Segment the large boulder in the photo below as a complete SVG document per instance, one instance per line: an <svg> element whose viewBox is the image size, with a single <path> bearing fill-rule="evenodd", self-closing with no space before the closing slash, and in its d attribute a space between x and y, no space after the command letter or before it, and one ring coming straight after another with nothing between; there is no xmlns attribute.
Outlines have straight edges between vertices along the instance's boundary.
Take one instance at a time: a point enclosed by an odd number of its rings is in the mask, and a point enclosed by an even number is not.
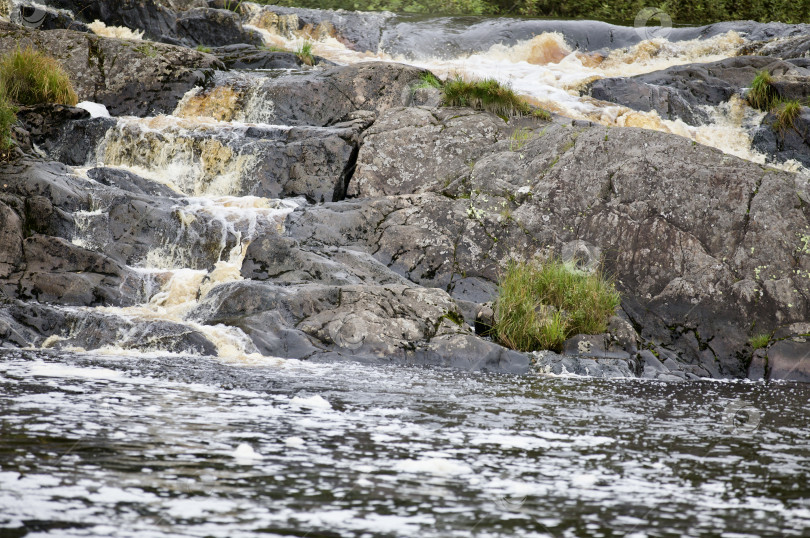
<svg viewBox="0 0 810 538"><path fill-rule="evenodd" d="M455 303L444 291L407 285L358 285L332 286L319 284L279 285L253 281L244 281L220 285L210 292L195 311L190 314L191 318L207 324L225 324L237 327L250 336L257 349L265 355L306 358L327 354L336 357L420 364L430 364L472 370L524 373L529 369L528 357L479 339L462 323Z"/></svg>
<svg viewBox="0 0 810 538"><path fill-rule="evenodd" d="M810 167L810 108L803 106L798 114L789 125L782 124L778 119L777 113L771 112L766 115L761 124L754 134L752 144L753 148L769 156L773 161L782 162L793 160L800 163L806 167Z"/></svg>
<svg viewBox="0 0 810 538"><path fill-rule="evenodd" d="M477 302L490 298L505 260L561 252L568 244L585 242L601 251L607 273L614 275L624 295L623 308L648 345L690 364L690 374L743 377L753 351L748 344L750 326L764 331L807 319L809 306L803 298L810 284L806 276L810 258L802 230L810 229L803 201L808 196L802 181L791 174L768 169L672 135L637 129L610 130L594 125L537 124L525 146L517 149L505 138L479 152L466 171L453 164L454 145L447 140L438 148L432 135L433 115L415 124L413 111L404 109L386 111L380 121L402 124L398 139L410 141L410 155L400 154L392 144L377 147L387 158L386 198L356 200L297 210L288 221L288 233L307 247L350 246L367 249L377 260L414 283L442 288L462 300L474 297ZM441 164L418 186L407 172L411 156L421 151ZM374 176L359 170L353 182Z"/></svg>
<svg viewBox="0 0 810 538"><path fill-rule="evenodd" d="M92 101L105 104L111 114L143 116L172 112L185 93L196 86L204 85L216 69L225 69L215 57L191 49L156 43L123 40L103 37L66 30L38 31L0 22L0 54L28 44L56 57L69 74L80 101Z"/></svg>

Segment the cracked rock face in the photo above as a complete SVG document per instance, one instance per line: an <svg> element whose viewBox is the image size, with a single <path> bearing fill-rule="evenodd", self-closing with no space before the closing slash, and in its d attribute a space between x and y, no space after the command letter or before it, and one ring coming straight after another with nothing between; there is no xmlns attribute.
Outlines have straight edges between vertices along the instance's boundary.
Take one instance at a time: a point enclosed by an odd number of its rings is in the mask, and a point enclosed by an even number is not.
<svg viewBox="0 0 810 538"><path fill-rule="evenodd" d="M389 125L402 124L398 139L410 141L410 151L430 152L435 162L448 162L447 168L437 167L435 173L451 179L447 187L427 175L425 184L414 187L406 155L390 145L378 144L375 151L387 155L388 175L379 188L394 196L333 204L296 211L288 220L289 235L307 246L359 246L399 274L420 285L441 287L453 295L461 281L491 292L503 262L511 256L527 258L546 252L561 254L562 247L572 241L585 241L601 250L607 272L614 276L625 297L623 307L648 342L676 352L700 374L743 377L752 353L747 344L752 323L762 331L806 319L810 261L801 231L810 229L804 200L806 190L794 175L740 160L675 136L635 129L609 130L598 126L536 125L526 146L512 152L505 137L478 153L474 166L463 169L453 165L453 141L435 145L434 115L419 116L410 110L389 110L380 120ZM373 176L359 167L358 183ZM501 121L482 117L481 122Z"/></svg>

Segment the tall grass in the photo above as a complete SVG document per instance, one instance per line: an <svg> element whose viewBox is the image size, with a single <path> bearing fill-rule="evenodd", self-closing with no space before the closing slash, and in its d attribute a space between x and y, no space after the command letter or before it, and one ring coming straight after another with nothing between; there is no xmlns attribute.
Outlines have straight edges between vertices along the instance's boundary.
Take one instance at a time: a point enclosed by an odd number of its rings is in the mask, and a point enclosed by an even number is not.
<svg viewBox="0 0 810 538"><path fill-rule="evenodd" d="M0 161L4 161L8 158L9 152L14 146L14 142L11 136L11 127L16 121L16 107L10 101L7 96L4 85L0 84Z"/></svg>
<svg viewBox="0 0 810 538"><path fill-rule="evenodd" d="M762 110L771 110L779 102L779 96L773 85L772 77L769 72L763 70L759 72L753 80L749 89L747 96L748 103L753 107Z"/></svg>
<svg viewBox="0 0 810 538"><path fill-rule="evenodd" d="M800 113L802 106L800 102L796 100L789 100L779 103L779 104L774 111L776 117L775 128L781 131L788 129L794 128L796 119Z"/></svg>
<svg viewBox="0 0 810 538"><path fill-rule="evenodd" d="M493 331L498 341L510 348L525 351L549 349L559 351L566 339L576 334L597 334L605 332L608 319L619 305L620 296L614 285L600 274L583 273L555 258L540 262L511 262L501 278L495 310L495 324Z"/></svg>
<svg viewBox="0 0 810 538"><path fill-rule="evenodd" d="M67 74L57 60L29 46L24 49L19 48L4 55L0 59L0 80L5 88L8 99L21 105L32 105L44 103L56 103L74 106L78 99Z"/></svg>
<svg viewBox="0 0 810 538"><path fill-rule="evenodd" d="M457 76L446 81L443 88L444 93L443 104L449 106L470 107L474 109L488 111L506 119L511 117L531 115L550 120L550 115L545 110L533 108L521 98L509 87L492 78L476 81L468 81L459 76Z"/></svg>
<svg viewBox="0 0 810 538"><path fill-rule="evenodd" d="M315 58L312 52L313 48L312 43L308 41L304 41L296 52L296 55L302 63L311 66L315 66Z"/></svg>

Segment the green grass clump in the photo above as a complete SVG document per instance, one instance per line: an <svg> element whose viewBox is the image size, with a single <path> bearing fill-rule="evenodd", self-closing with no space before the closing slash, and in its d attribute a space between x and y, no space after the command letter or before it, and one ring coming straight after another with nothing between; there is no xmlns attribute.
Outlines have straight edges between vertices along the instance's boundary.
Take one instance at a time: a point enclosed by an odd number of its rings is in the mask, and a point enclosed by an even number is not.
<svg viewBox="0 0 810 538"><path fill-rule="evenodd" d="M196 50L200 52L207 53L211 53L212 51L211 47L203 45L197 45Z"/></svg>
<svg viewBox="0 0 810 538"><path fill-rule="evenodd" d="M290 52L288 49L281 47L273 45L259 45L257 48L264 51L271 52Z"/></svg>
<svg viewBox="0 0 810 538"><path fill-rule="evenodd" d="M771 340L771 335L763 333L754 336L750 338L749 343L755 350L762 349L767 347Z"/></svg>
<svg viewBox="0 0 810 538"><path fill-rule="evenodd" d="M557 259L550 259L540 263L510 262L500 282L496 306L495 324L493 331L498 341L508 347L521 351L552 350L561 350L563 342L575 334L599 334L605 332L608 319L619 305L620 296L614 285L599 273L591 274L579 271Z"/></svg>
<svg viewBox="0 0 810 538"><path fill-rule="evenodd" d="M56 103L74 106L79 101L66 72L56 59L30 47L23 49L19 48L4 55L0 59L0 78L8 99L21 105L32 105L44 103Z"/></svg>
<svg viewBox="0 0 810 538"><path fill-rule="evenodd" d="M795 120L798 116L801 110L802 106L800 102L796 100L782 101L776 108L774 112L775 112L776 119L774 127L781 131L794 127Z"/></svg>
<svg viewBox="0 0 810 538"><path fill-rule="evenodd" d="M312 43L308 41L304 41L300 47L296 52L296 56L305 64L311 66L315 66L315 58L312 52Z"/></svg>
<svg viewBox="0 0 810 538"><path fill-rule="evenodd" d="M443 106L449 106L470 107L479 110L489 111L505 119L512 117L528 115L550 120L550 114L544 110L532 108L510 88L491 78L477 81L467 81L458 75L444 83Z"/></svg>
<svg viewBox="0 0 810 538"><path fill-rule="evenodd" d="M441 81L432 73L427 71L420 75L420 82L415 85L414 89L432 88L441 89L442 85Z"/></svg>
<svg viewBox="0 0 810 538"><path fill-rule="evenodd" d="M779 96L774 88L771 75L766 71L760 71L756 76L752 82L747 97L748 103L753 107L765 111L773 109L779 101Z"/></svg>
<svg viewBox="0 0 810 538"><path fill-rule="evenodd" d="M0 84L0 161L4 161L8 159L10 154L10 150L15 146L14 141L11 136L11 127L16 121L16 107L10 101L7 96L4 85Z"/></svg>

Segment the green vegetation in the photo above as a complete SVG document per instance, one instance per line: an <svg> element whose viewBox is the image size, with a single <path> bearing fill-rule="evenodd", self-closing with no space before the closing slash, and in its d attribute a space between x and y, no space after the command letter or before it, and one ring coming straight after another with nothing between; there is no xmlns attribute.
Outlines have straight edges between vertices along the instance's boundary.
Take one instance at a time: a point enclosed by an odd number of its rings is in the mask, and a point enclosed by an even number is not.
<svg viewBox="0 0 810 538"><path fill-rule="evenodd" d="M779 96L774 88L771 75L766 71L760 71L756 76L752 82L749 90L747 96L748 103L753 107L762 110L772 110L779 100Z"/></svg>
<svg viewBox="0 0 810 538"><path fill-rule="evenodd" d="M273 45L259 45L258 48L265 51L272 52L290 52L290 51L282 47L277 46Z"/></svg>
<svg viewBox="0 0 810 538"><path fill-rule="evenodd" d="M420 74L420 82L414 86L414 89L431 88L442 89L442 84L440 80L436 78L434 74L428 71Z"/></svg>
<svg viewBox="0 0 810 538"><path fill-rule="evenodd" d="M296 52L296 55L302 63L310 66L314 66L316 62L314 55L312 53L312 43L308 41L304 41Z"/></svg>
<svg viewBox="0 0 810 538"><path fill-rule="evenodd" d="M32 105L49 102L70 105L76 105L78 99L67 74L56 59L27 46L24 50L19 48L6 54L0 58L0 79L8 100L21 105Z"/></svg>
<svg viewBox="0 0 810 538"><path fill-rule="evenodd" d="M224 8L231 11L238 11L241 5L243 0L225 0L224 4ZM270 4L272 2L264 2L260 0L254 3L266 4Z"/></svg>
<svg viewBox="0 0 810 538"><path fill-rule="evenodd" d="M518 128L510 135L509 140L509 151L515 152L521 150L531 138L531 132L527 129L522 128Z"/></svg>
<svg viewBox="0 0 810 538"><path fill-rule="evenodd" d="M750 338L749 342L754 349L761 349L767 347L771 340L771 335L763 333L754 336Z"/></svg>
<svg viewBox="0 0 810 538"><path fill-rule="evenodd" d="M158 50L154 46L149 43L145 43L134 48L134 50L139 52L147 57L154 58L158 56Z"/></svg>
<svg viewBox="0 0 810 538"><path fill-rule="evenodd" d="M550 259L540 263L511 262L501 279L495 307L496 316L493 331L498 341L508 347L523 351L531 351L547 349L560 350L564 341L575 334L598 334L606 331L606 323L620 302L620 297L613 284L600 274L588 274L577 270L557 259Z"/></svg>
<svg viewBox="0 0 810 538"><path fill-rule="evenodd" d="M469 107L479 110L489 111L505 119L516 116L531 115L546 120L550 120L550 114L545 110L533 108L521 98L510 88L493 79L486 79L478 81L469 81L457 76L445 82L443 89L443 106L452 106Z"/></svg>
<svg viewBox="0 0 810 538"><path fill-rule="evenodd" d="M780 103L775 110L776 119L775 128L781 131L794 127L794 123L801 110L802 106L800 102L796 100L788 100Z"/></svg>
<svg viewBox="0 0 810 538"><path fill-rule="evenodd" d="M0 83L0 162L9 159L9 152L14 146L14 142L11 136L11 128L16 120L16 108L9 100L6 94L5 87Z"/></svg>
<svg viewBox="0 0 810 538"><path fill-rule="evenodd" d="M196 48L196 50L204 53L211 53L212 50L211 47L210 47L203 45L198 45Z"/></svg>
<svg viewBox="0 0 810 538"><path fill-rule="evenodd" d="M631 23L639 11L651 4L644 0L616 0L612 2L601 0L379 0L251 0L260 3L313 8L361 10L383 10L412 13L485 15L492 14L508 16L553 17L573 19L597 19ZM702 24L731 20L754 20L762 22L779 21L787 23L810 22L810 3L803 0L771 0L764 2L729 0L667 0L656 4L669 14L675 24Z"/></svg>

